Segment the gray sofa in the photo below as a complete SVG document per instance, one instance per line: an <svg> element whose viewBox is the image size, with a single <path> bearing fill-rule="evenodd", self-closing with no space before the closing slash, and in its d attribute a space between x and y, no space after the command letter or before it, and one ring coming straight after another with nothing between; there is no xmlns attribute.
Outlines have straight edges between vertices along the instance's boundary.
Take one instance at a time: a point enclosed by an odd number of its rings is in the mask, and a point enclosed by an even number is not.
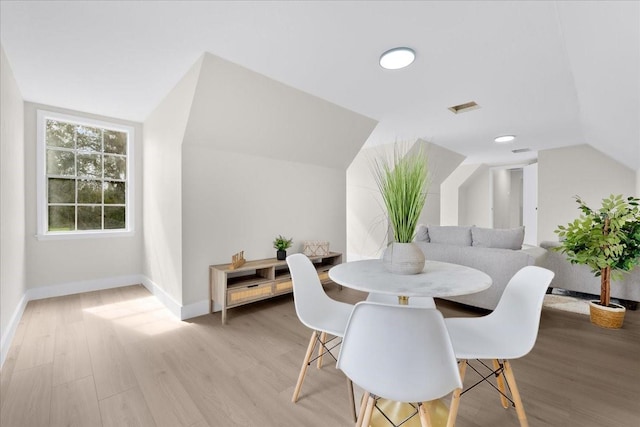
<svg viewBox="0 0 640 427"><path fill-rule="evenodd" d="M452 226L434 226L418 225L414 241L424 253L426 259L431 260L449 262L469 266L485 272L493 279L493 285L488 289L478 293L454 297L447 297L446 299L472 306L491 310L495 308L508 282L514 274L523 267L530 265L538 265L546 251L538 247L523 247L524 228L506 229L491 229L476 227Z"/></svg>
<svg viewBox="0 0 640 427"><path fill-rule="evenodd" d="M600 295L600 277L595 277L587 265L571 264L566 258L566 254L552 250L552 248L560 246L560 242L544 241L539 244L543 248L548 250L542 260L540 265L554 272L555 276L551 283L550 287L589 294ZM637 267L629 273L624 274L623 281L611 281L611 297L622 300L623 305L635 309L640 299L640 268Z"/></svg>

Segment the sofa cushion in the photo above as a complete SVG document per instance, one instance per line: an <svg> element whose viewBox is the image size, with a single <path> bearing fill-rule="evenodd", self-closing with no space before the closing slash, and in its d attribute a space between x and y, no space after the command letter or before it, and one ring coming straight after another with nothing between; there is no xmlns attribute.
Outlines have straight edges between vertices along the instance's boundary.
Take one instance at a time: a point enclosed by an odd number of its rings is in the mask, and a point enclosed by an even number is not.
<svg viewBox="0 0 640 427"><path fill-rule="evenodd" d="M417 241L430 242L430 240L428 232L428 228L427 226L423 224L419 224L416 228L416 232L415 236L414 241Z"/></svg>
<svg viewBox="0 0 640 427"><path fill-rule="evenodd" d="M431 243L435 243L448 244L458 246L471 246L472 241L471 234L471 227L457 226L437 226L429 225L428 230L429 238Z"/></svg>
<svg viewBox="0 0 640 427"><path fill-rule="evenodd" d="M497 248L517 250L522 248L524 237L524 227L520 227L509 229L495 229L476 227L472 227L471 230L472 242L472 246L493 248Z"/></svg>

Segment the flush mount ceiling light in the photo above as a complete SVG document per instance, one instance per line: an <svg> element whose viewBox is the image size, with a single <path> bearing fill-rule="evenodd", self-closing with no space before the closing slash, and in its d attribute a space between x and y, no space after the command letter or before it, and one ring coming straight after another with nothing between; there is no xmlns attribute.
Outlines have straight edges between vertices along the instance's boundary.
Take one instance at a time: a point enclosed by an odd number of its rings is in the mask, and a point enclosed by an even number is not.
<svg viewBox="0 0 640 427"><path fill-rule="evenodd" d="M398 47L389 50L383 53L380 58L380 64L383 68L393 70L400 69L408 66L414 61L415 57L415 52L411 48L405 47Z"/></svg>
<svg viewBox="0 0 640 427"><path fill-rule="evenodd" d="M499 136L494 139L495 143L497 143L502 144L511 142L516 139L514 135L501 135L503 136Z"/></svg>

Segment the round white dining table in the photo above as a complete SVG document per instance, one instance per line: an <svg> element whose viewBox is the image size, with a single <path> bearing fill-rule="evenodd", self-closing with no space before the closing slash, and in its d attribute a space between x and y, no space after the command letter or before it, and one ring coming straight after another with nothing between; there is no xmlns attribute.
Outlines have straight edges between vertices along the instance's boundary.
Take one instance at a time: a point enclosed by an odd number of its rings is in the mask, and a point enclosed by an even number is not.
<svg viewBox="0 0 640 427"><path fill-rule="evenodd" d="M395 274L388 271L381 259L372 259L349 262L332 267L329 271L329 276L331 280L343 286L361 291L407 297L441 297L454 296L474 293L489 288L492 284L492 278L482 271L466 266L443 262L426 260L422 273L410 275Z"/></svg>
<svg viewBox="0 0 640 427"><path fill-rule="evenodd" d="M398 296L399 304L408 304L409 297L440 297L453 296L474 293L489 288L492 284L492 278L482 271L469 267L450 263L426 260L423 272L412 275L403 275L391 273L385 267L382 259L372 259L349 262L332 267L329 271L329 276L331 280L343 286L361 291ZM373 427L390 425L385 416L398 423L405 421L402 425L408 427L417 427L421 425L417 416L407 420L405 419L416 411L412 405L402 402L396 402L385 399L379 399L377 406L387 415L383 416L376 410L369 425ZM445 427L448 415L448 408L440 399L425 403L434 427Z"/></svg>

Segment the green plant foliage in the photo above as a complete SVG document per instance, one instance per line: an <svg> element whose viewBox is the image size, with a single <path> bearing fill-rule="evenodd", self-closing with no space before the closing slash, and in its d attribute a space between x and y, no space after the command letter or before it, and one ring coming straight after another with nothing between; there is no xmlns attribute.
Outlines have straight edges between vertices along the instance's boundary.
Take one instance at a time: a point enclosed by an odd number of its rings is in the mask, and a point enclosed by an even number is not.
<svg viewBox="0 0 640 427"><path fill-rule="evenodd" d="M394 233L395 242L408 243L412 241L418 221L426 200L428 181L427 160L421 147L415 152L409 153L396 143L392 160L386 158L374 160L373 169L377 185L382 196Z"/></svg>
<svg viewBox="0 0 640 427"><path fill-rule="evenodd" d="M293 240L282 236L283 235L280 235L274 239L273 243L273 247L278 250L285 250L291 247Z"/></svg>
<svg viewBox="0 0 640 427"><path fill-rule="evenodd" d="M560 225L555 232L561 238L561 245L554 249L566 254L569 261L575 264L584 264L590 267L595 276L602 276L603 269L610 268L612 279L616 280L621 278L622 272L630 270L640 263L640 210L638 206L639 199L632 197L625 198L621 195L611 195L607 198L603 199L601 208L596 210L588 207L580 197L575 196L581 212L580 217L564 226Z"/></svg>

